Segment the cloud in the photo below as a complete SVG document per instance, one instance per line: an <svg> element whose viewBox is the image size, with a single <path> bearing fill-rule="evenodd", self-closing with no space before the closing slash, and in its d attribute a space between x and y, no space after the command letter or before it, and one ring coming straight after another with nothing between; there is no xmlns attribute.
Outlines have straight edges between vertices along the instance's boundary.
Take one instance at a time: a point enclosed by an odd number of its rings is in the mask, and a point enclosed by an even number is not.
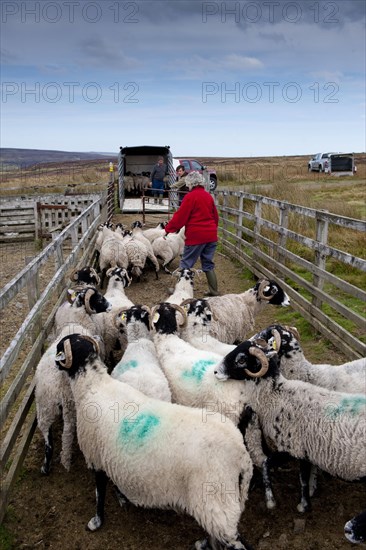
<svg viewBox="0 0 366 550"><path fill-rule="evenodd" d="M134 58L127 56L122 52L115 50L101 38L97 36L85 38L80 44L80 49L81 57L78 61L81 65L85 66L85 65L93 67L109 67L121 70L128 69L132 69L141 66L141 62Z"/></svg>

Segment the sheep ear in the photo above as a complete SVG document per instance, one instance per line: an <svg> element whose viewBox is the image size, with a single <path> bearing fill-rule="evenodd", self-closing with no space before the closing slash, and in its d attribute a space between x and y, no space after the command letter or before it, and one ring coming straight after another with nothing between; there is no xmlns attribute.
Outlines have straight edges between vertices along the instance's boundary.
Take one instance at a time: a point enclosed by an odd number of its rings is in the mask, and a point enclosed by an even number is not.
<svg viewBox="0 0 366 550"><path fill-rule="evenodd" d="M57 362L64 361L65 361L66 357L64 352L62 351L57 354L56 353L55 359Z"/></svg>
<svg viewBox="0 0 366 550"><path fill-rule="evenodd" d="M77 293L72 289L68 289L67 300L68 298L69 303L73 304L75 301L77 297Z"/></svg>

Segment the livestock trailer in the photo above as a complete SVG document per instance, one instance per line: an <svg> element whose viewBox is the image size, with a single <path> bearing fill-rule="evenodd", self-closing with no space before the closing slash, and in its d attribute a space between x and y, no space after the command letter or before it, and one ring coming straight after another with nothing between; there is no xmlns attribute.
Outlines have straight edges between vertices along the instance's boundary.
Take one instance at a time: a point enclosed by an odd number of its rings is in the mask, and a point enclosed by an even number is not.
<svg viewBox="0 0 366 550"><path fill-rule="evenodd" d="M146 145L140 146L120 147L120 152L118 158L119 192L119 200L120 208L123 209L123 205L126 194L131 196L138 197L142 195L141 188L136 186L132 191L130 187L126 190L126 178L134 177L135 178L144 177L150 179L151 172L159 156L163 157L169 173L168 178L167 187L171 185L176 180L175 170L173 164L173 157L169 146L151 146Z"/></svg>

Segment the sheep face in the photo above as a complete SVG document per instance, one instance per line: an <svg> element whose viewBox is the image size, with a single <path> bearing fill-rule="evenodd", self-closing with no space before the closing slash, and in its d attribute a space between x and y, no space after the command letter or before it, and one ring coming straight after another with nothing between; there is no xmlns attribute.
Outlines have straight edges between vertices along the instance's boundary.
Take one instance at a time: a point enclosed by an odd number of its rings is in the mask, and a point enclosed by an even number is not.
<svg viewBox="0 0 366 550"><path fill-rule="evenodd" d="M220 380L234 379L235 380L254 380L257 382L262 378L274 377L279 373L278 366L279 360L277 354L273 351L265 352L261 346L251 341L247 340L238 345L233 351L226 355L220 363L215 371L216 377Z"/></svg>
<svg viewBox="0 0 366 550"><path fill-rule="evenodd" d="M86 371L86 365L97 358L99 350L97 342L91 338L77 334L71 334L61 339L57 344L55 361L56 365L59 370L65 370L71 378L75 378L76 375Z"/></svg>
<svg viewBox="0 0 366 550"><path fill-rule="evenodd" d="M142 229L143 226L141 222L137 220L138 221L136 221L131 224L131 228L133 229L133 228L137 227Z"/></svg>
<svg viewBox="0 0 366 550"><path fill-rule="evenodd" d="M256 296L257 301L266 301L270 304L275 305L286 306L290 305L290 299L289 297L280 286L279 284L272 280L262 280L257 283L253 289Z"/></svg>
<svg viewBox="0 0 366 550"><path fill-rule="evenodd" d="M124 288L128 287L131 283L132 280L128 274L127 270L124 268L116 267L118 268L113 268L109 269L106 273L107 277L111 278L113 277L116 282L122 282Z"/></svg>
<svg viewBox="0 0 366 550"><path fill-rule="evenodd" d="M157 333L164 334L176 334L178 331L179 322L178 324L177 316L183 319L183 322L185 322L186 313L185 313L184 309L180 307L175 304L166 303L164 302L155 307L152 312L151 317L151 323Z"/></svg>
<svg viewBox="0 0 366 550"><path fill-rule="evenodd" d="M150 313L149 309L145 306L136 305L130 308L126 312L126 321L127 325L132 324L137 322L145 324L148 330L150 330Z"/></svg>

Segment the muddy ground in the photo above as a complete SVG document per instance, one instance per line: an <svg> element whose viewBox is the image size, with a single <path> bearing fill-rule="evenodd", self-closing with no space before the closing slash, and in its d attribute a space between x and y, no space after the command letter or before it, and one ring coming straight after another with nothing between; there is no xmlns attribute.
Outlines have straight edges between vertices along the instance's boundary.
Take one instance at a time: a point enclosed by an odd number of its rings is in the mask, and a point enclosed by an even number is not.
<svg viewBox="0 0 366 550"><path fill-rule="evenodd" d="M136 508L131 505L121 509L110 485L107 492L105 524L101 530L94 533L86 531L85 526L94 513L94 480L90 471L86 469L83 457L75 444L74 460L70 472L66 472L57 460L53 463L52 473L46 478L39 473L43 457L43 441L37 430L31 445L22 472L12 495L3 525L14 541L6 544L8 549L25 549L116 550L137 550L143 548L151 550L188 550L196 540L204 537L204 532L193 518L170 511ZM289 463L273 473L274 489L278 507L269 512L264 505L263 490L259 481L255 481L240 523L240 531L256 550L347 550L353 546L344 539L343 528L345 522L366 507L365 485L358 483L346 483L321 473L318 482L318 489L312 501L312 511L305 515L298 514L296 507L299 496L298 474L297 465ZM152 305L163 300L168 294L168 288L174 286L174 279L164 273L156 280L153 272L149 272L143 282L133 284L125 291L134 302ZM254 285L254 280L244 280L241 275L242 269L221 254L216 254L216 264L220 288L228 292L240 292ZM270 306L257 319L257 329L262 328L276 319L276 308ZM336 349L330 349L324 361L341 362L345 359ZM195 293L198 297L207 289L204 276L195 283ZM60 424L55 432L56 458L60 450ZM2 274L8 281L11 267L2 265ZM311 343L303 346L306 354L311 360ZM2 339L7 337L3 332Z"/></svg>

